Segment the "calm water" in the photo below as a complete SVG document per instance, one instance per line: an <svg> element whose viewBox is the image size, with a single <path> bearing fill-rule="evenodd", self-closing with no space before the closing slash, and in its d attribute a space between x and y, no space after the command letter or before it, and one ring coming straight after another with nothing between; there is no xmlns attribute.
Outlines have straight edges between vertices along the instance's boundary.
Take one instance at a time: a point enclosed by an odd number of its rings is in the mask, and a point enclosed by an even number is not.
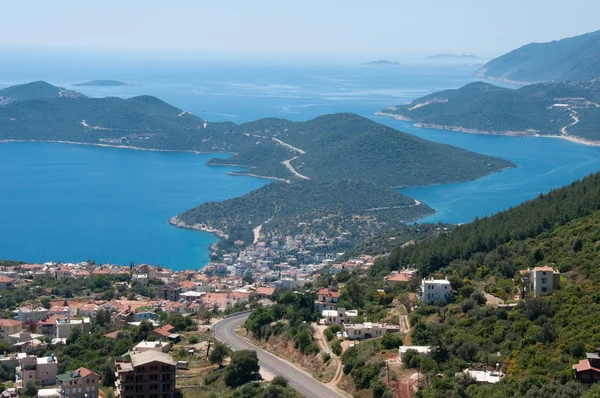
<svg viewBox="0 0 600 398"><path fill-rule="evenodd" d="M208 261L208 245L216 239L205 233L177 229L166 224L169 217L203 202L239 196L264 184L261 180L225 175L230 169L205 167L204 162L212 156L181 153L146 152L53 144L0 144L0 258L33 261L81 261L89 258L117 263L146 262L182 269L201 267ZM141 94L151 94L209 120L242 122L272 116L296 120L306 120L325 113L353 112L370 117L382 107L403 103L433 91L458 87L472 80L473 66L416 66L384 67L353 65L321 66L306 65L284 66L265 66L155 60L142 63L131 60L111 63L105 59L69 58L26 59L7 56L0 65L0 87L35 80L44 80L63 86L94 79L114 79L136 84L128 87L74 88L91 96L111 96L129 97ZM556 139L523 139L508 137L484 136L414 128L409 124L385 118L373 119L424 138L512 160L521 167L467 183L406 189L401 191L439 210L426 221L465 222L509 207L575 180L600 169L600 149L582 146Z"/></svg>
<svg viewBox="0 0 600 398"><path fill-rule="evenodd" d="M98 147L44 143L0 143L0 258L40 262L45 261L83 261L88 259L123 264L146 262L187 269L201 268L208 260L208 246L217 239L209 234L172 227L166 221L172 216L206 201L218 201L241 195L265 184L265 180L225 175L236 168L211 168L203 164L213 156L182 153L150 152Z"/></svg>

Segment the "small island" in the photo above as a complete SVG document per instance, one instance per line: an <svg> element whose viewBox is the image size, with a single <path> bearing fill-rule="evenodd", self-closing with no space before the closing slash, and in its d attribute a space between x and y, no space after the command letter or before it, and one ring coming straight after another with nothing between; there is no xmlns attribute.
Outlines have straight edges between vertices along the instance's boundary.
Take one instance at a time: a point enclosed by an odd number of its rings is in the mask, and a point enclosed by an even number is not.
<svg viewBox="0 0 600 398"><path fill-rule="evenodd" d="M131 84L124 82L113 80L93 80L91 81L85 82L83 83L73 84L73 86L85 86L106 87L129 86L134 86Z"/></svg>
<svg viewBox="0 0 600 398"><path fill-rule="evenodd" d="M401 63L388 60L378 60L369 62L362 63L365 65L401 65L399 64Z"/></svg>

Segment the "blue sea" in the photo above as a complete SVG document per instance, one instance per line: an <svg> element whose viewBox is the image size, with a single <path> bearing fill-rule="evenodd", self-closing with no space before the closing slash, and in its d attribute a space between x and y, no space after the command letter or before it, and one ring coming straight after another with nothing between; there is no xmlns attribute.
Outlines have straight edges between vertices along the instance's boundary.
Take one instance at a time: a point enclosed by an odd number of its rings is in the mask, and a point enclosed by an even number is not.
<svg viewBox="0 0 600 398"><path fill-rule="evenodd" d="M0 87L38 80L77 90L94 97L117 96L126 98L148 93L210 121L231 121L240 123L264 117L277 117L295 120L306 120L326 113L354 112L403 131L428 139L511 160L520 166L472 182L405 189L401 191L435 208L438 212L422 221L468 222L477 216L489 215L571 182L600 169L600 148L588 147L556 139L487 136L417 128L408 123L372 116L381 108L406 102L434 91L459 87L473 80L474 65L443 65L412 61L400 66L367 66L354 62L320 63L316 60L286 64L282 62L226 62L213 59L115 56L98 57L73 55L7 53L0 65ZM0 143L0 258L36 262L93 260L121 264L145 262L180 269L202 268L209 260L209 245L217 239L205 233L174 228L166 223L170 217L201 203L236 197L264 185L266 180L226 175L234 168L211 168L203 164L214 155L154 152L43 143ZM125 87L72 87L73 84L96 79L114 79L133 84Z"/></svg>

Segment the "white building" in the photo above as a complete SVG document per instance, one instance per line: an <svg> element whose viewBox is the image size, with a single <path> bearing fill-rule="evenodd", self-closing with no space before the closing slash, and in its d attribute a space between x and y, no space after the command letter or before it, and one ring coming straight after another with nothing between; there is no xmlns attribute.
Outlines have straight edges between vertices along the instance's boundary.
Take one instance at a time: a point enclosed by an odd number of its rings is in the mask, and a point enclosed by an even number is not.
<svg viewBox="0 0 600 398"><path fill-rule="evenodd" d="M339 308L331 310L322 310L322 316L324 319L326 325L341 325L345 322L348 322L358 316L357 310L346 310L343 308Z"/></svg>
<svg viewBox="0 0 600 398"><path fill-rule="evenodd" d="M552 293L552 291L559 288L560 280L560 273L551 266L544 266L542 267L538 267L522 272L524 282L528 285L528 287L533 293L535 297L537 297Z"/></svg>
<svg viewBox="0 0 600 398"><path fill-rule="evenodd" d="M381 337L386 333L390 333L399 332L399 325L392 325L377 323L366 322L359 324L343 324L345 330L344 333L344 337L352 340L357 339L365 339Z"/></svg>
<svg viewBox="0 0 600 398"><path fill-rule="evenodd" d="M42 307L24 306L16 310L17 314L17 319L22 322L37 322L44 319L48 317L49 313L49 310Z"/></svg>
<svg viewBox="0 0 600 398"><path fill-rule="evenodd" d="M406 351L411 350L417 351L418 353L422 355L426 355L430 353L431 351L431 347L429 346L401 346L399 347L398 358L399 362L402 362L402 357Z"/></svg>
<svg viewBox="0 0 600 398"><path fill-rule="evenodd" d="M451 292L451 287L450 283L447 279L437 280L432 278L430 279L423 279L421 286L421 302L427 302L431 301L442 300L447 301L450 296Z"/></svg>

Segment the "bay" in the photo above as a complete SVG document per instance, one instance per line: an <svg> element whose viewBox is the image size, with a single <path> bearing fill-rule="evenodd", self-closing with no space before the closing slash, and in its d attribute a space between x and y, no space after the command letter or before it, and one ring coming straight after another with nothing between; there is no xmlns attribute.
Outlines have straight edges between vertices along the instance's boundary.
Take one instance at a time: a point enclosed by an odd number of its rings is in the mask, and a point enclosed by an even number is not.
<svg viewBox="0 0 600 398"><path fill-rule="evenodd" d="M9 54L0 65L0 87L37 80L42 80L79 91L93 97L116 96L126 98L143 94L153 95L212 122L229 121L240 123L265 117L279 117L294 120L307 120L326 113L353 112L426 139L512 160L518 167L471 182L404 189L403 193L422 201L436 209L437 213L420 221L461 223L505 209L600 170L600 150L557 139L504 137L415 128L409 123L372 116L381 108L406 102L434 91L459 87L473 80L472 73L476 66L415 64L387 67L342 63L324 65L317 62L301 62L296 64L231 62L153 58L78 57L72 54ZM40 262L93 260L123 264L146 262L181 269L202 268L208 261L208 246L217 239L206 233L175 228L167 224L168 218L203 202L236 197L264 185L267 181L225 174L234 168L209 168L204 163L212 156L184 153L150 152L56 144L12 143L0 145L0 258ZM74 87L73 84L96 79L114 79L136 84L122 87Z"/></svg>
<svg viewBox="0 0 600 398"><path fill-rule="evenodd" d="M169 218L201 203L237 197L266 184L267 180L227 175L228 171L241 170L233 167L208 167L203 163L216 155L199 155L190 153L152 152L100 147L46 143L9 143L0 145L0 258L36 262L58 261L77 262L92 259L98 263L137 264L144 262L180 269L202 268L209 260L209 245L218 240L211 234L176 228L168 224Z"/></svg>

